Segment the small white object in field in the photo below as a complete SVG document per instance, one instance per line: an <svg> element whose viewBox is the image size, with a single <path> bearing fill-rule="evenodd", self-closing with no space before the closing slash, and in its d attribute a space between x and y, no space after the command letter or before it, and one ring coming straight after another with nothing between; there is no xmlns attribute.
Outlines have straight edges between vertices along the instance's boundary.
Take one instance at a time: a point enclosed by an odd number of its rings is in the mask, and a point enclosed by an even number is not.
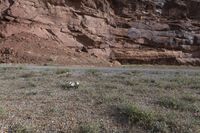
<svg viewBox="0 0 200 133"><path fill-rule="evenodd" d="M156 9L155 12L159 14L162 14L162 10L160 9Z"/></svg>
<svg viewBox="0 0 200 133"><path fill-rule="evenodd" d="M66 88L76 88L76 90L79 86L81 84L77 81L74 82L72 81L68 82L67 83Z"/></svg>
<svg viewBox="0 0 200 133"><path fill-rule="evenodd" d="M79 86L81 84L77 81L74 83Z"/></svg>

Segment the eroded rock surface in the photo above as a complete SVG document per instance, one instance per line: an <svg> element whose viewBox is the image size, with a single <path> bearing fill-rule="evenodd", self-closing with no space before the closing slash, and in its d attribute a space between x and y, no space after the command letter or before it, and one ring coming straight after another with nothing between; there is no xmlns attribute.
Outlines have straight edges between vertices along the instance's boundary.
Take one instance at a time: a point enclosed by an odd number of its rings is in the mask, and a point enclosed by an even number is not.
<svg viewBox="0 0 200 133"><path fill-rule="evenodd" d="M110 62L118 61L122 63L136 63L171 64L183 64L200 65L200 1L198 0L111 0L0 0L0 17L1 15L0 34L1 39L0 46L0 62L27 63L47 63L87 65L113 65Z"/></svg>

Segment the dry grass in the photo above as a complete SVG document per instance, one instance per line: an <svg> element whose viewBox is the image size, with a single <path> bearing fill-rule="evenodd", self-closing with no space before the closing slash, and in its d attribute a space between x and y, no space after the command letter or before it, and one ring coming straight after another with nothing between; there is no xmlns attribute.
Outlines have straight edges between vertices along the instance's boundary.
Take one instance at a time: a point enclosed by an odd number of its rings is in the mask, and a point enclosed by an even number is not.
<svg viewBox="0 0 200 133"><path fill-rule="evenodd" d="M46 69L28 69L22 68L0 68L0 130L6 132L6 131L23 133L30 132L76 132L87 133L110 132L134 132L143 133L150 132L155 133L159 132L166 133L199 133L200 131L200 77L199 70L191 71L181 71L177 69L173 69L173 71L150 70L126 70L110 71L112 70L78 69L73 70L67 69L56 69L50 68ZM80 85L78 89L63 90L62 86L69 81L79 81Z"/></svg>

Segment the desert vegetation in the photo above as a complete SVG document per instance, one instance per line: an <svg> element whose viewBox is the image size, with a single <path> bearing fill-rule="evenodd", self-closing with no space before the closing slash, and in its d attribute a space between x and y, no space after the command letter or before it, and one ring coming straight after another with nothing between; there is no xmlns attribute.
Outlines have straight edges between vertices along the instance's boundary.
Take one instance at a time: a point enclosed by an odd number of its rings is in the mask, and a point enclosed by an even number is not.
<svg viewBox="0 0 200 133"><path fill-rule="evenodd" d="M99 133L103 132L124 133L132 132L145 133L149 132L154 133L200 133L200 69L166 69L162 70L162 68L154 69L143 66L141 69L128 69L124 68L112 69L104 69L78 68L74 69L68 68L31 68L23 67L0 67L0 127L1 131L6 132L28 133L31 132L55 132L63 133L67 132L88 133ZM71 81L74 82L78 81L81 84L76 88L71 88L66 84Z"/></svg>

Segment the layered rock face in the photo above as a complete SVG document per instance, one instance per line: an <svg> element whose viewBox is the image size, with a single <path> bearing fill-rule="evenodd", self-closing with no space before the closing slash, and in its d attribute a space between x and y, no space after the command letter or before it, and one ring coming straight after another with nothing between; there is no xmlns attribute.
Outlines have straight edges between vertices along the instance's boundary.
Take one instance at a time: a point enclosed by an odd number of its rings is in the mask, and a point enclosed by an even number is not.
<svg viewBox="0 0 200 133"><path fill-rule="evenodd" d="M46 63L50 62L60 64L103 65L112 65L113 62L118 61L123 64L130 63L172 64L183 64L200 65L200 0L0 0L0 16L1 14L0 35L1 39L0 46L0 62L27 63Z"/></svg>

